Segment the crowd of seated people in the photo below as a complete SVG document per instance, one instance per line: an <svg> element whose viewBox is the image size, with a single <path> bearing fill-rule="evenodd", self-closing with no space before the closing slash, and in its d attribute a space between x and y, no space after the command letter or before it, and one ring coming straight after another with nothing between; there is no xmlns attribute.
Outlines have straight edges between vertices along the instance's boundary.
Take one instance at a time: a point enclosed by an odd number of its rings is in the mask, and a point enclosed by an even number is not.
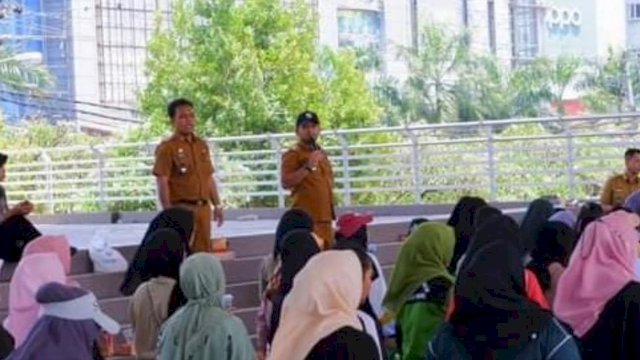
<svg viewBox="0 0 640 360"><path fill-rule="evenodd" d="M254 345L244 324L224 303L226 280L221 261L214 254L190 252L194 221L190 211L173 207L158 214L150 224L119 288L123 296L130 296L129 319L133 329L133 356L138 359L225 359L240 360L351 359L376 360L447 359L471 360L534 359L634 359L640 357L640 284L637 270L640 256L640 193L633 193L625 204L606 213L596 203L588 203L579 208L561 208L544 198L533 201L520 222L478 197L462 197L446 223L419 218L411 222L407 235L402 240L391 276L387 280L376 254L376 245L370 244L368 226L373 220L372 215L351 213L342 215L336 223L336 244L330 245L313 233L313 220L301 210L289 210L283 215L276 230L273 249L257 270L260 305L255 324L258 337ZM70 278L72 250L64 236L40 236L25 244L9 284L8 315L0 330L0 359L56 359L102 359L103 332L118 333L118 325L98 309L96 297Z"/></svg>

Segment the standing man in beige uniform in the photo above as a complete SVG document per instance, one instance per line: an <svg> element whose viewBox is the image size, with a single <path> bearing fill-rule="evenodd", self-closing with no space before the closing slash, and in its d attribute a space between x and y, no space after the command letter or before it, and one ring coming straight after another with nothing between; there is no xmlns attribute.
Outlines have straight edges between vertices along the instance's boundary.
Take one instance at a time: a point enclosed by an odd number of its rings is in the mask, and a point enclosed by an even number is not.
<svg viewBox="0 0 640 360"><path fill-rule="evenodd" d="M194 134L196 119L192 103L185 99L178 99L171 102L168 106L168 112L174 131L174 135L160 144L156 150L155 164L152 172L156 177L159 196L163 209L175 206L181 206L191 209L194 214L194 237L190 246L192 252L209 252L211 248L211 220L217 221L219 227L224 223L223 209L213 175L214 171L208 143ZM212 204L214 208L212 213Z"/></svg>
<svg viewBox="0 0 640 360"><path fill-rule="evenodd" d="M291 190L292 200L292 208L298 208L307 212L314 221L314 233L325 241L325 248L333 246L334 237L332 223L335 218L333 195L334 178L332 168L326 153L316 143L321 131L318 115L310 111L306 111L298 116L296 124L296 134L298 138L298 144L284 154L282 158L282 166L281 175L283 188Z"/></svg>

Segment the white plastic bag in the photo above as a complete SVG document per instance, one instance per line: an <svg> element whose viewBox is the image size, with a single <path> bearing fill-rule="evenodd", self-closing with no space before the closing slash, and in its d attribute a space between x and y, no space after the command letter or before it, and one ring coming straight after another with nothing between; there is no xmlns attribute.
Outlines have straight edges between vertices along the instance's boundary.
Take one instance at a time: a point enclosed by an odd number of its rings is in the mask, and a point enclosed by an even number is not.
<svg viewBox="0 0 640 360"><path fill-rule="evenodd" d="M127 270L128 266L127 262L123 255L112 247L107 240L107 234L105 230L101 229L96 232L93 237L89 249L89 255L94 267L94 271L98 273L112 273L123 272Z"/></svg>

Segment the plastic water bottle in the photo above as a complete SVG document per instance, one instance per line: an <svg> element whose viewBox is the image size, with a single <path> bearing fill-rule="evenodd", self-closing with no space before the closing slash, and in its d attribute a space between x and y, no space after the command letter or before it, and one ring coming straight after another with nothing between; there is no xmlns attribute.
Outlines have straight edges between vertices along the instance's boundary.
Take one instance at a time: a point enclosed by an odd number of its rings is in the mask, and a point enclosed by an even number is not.
<svg viewBox="0 0 640 360"><path fill-rule="evenodd" d="M375 255L377 253L378 249L378 245L373 243L368 245L368 252Z"/></svg>
<svg viewBox="0 0 640 360"><path fill-rule="evenodd" d="M222 298L222 308L226 310L231 310L233 306L233 304L234 296L231 294L224 294Z"/></svg>

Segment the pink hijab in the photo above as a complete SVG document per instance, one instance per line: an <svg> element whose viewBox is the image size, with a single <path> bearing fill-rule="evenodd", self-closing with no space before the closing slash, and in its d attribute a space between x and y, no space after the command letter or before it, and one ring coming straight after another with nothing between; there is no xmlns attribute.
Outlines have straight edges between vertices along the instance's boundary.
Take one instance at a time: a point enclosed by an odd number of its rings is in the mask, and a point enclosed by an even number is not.
<svg viewBox="0 0 640 360"><path fill-rule="evenodd" d="M39 316L40 306L37 302L35 297L36 293L41 286L47 283L54 282L64 284L66 279L63 267L57 255L50 253L25 255L20 261L13 275L10 283L9 300L9 314L4 323L4 327L9 331L14 338L16 348L21 345L28 335L32 327L36 322Z"/></svg>
<svg viewBox="0 0 640 360"><path fill-rule="evenodd" d="M578 337L582 337L591 329L598 319L604 307L622 288L632 281L636 281L634 266L637 256L637 246L640 237L636 231L633 216L623 211L616 211L589 225L580 239L567 268L559 279L555 297L553 309L556 316L571 326Z"/></svg>
<svg viewBox="0 0 640 360"><path fill-rule="evenodd" d="M59 258L63 266L66 275L71 274L71 260L70 245L68 239L63 235L44 235L28 243L24 249L23 256L39 253L55 253Z"/></svg>

